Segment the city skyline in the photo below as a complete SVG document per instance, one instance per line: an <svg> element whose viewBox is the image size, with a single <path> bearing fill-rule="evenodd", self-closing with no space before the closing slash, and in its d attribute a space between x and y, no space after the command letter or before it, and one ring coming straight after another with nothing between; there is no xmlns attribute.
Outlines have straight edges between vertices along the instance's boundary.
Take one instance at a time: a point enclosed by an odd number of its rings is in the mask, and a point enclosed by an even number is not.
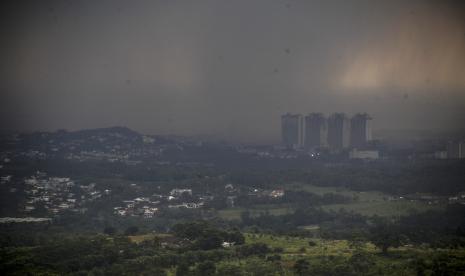
<svg viewBox="0 0 465 276"><path fill-rule="evenodd" d="M348 113L364 110L376 118L376 129L452 131L463 129L465 117L465 28L462 3L458 1L355 1L347 6L345 1L203 1L199 3L184 1L141 1L135 4L124 1L11 1L2 4L2 23L0 27L4 36L0 69L1 94L0 109L0 132L68 129L73 130L99 127L126 126L144 133L158 134L207 135L235 141L275 142L280 140L279 120L273 120L288 110L302 111L313 110L327 113L333 109Z"/></svg>
<svg viewBox="0 0 465 276"><path fill-rule="evenodd" d="M323 114L314 112L304 116L298 113L294 114L288 112L281 116L281 144L291 149L304 148L308 150L327 148L333 151L341 151L349 148L364 149L368 147L373 139L372 132L371 116L366 113L357 113L350 117L341 112L335 112L327 117Z"/></svg>
<svg viewBox="0 0 465 276"><path fill-rule="evenodd" d="M0 51L0 271L5 275L114 275L203 276L254 275L266 276L339 275L463 275L465 266L465 0L154 0L3 0L0 5L2 44Z"/></svg>

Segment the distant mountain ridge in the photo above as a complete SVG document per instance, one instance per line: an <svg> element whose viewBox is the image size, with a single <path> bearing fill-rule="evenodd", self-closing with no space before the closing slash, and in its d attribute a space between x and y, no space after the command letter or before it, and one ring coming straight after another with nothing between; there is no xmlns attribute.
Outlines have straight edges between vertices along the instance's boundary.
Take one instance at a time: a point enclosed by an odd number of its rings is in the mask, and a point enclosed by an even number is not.
<svg viewBox="0 0 465 276"><path fill-rule="evenodd" d="M73 151L73 149L84 151L107 151L117 149L127 149L140 146L144 143L144 135L137 132L126 127L114 126L116 127L89 129L74 131L58 130L54 132L38 132L8 136L3 138L3 147L21 148L31 150L39 150L43 152L52 151Z"/></svg>
<svg viewBox="0 0 465 276"><path fill-rule="evenodd" d="M128 137L141 138L142 136L141 134L129 128L125 127L117 126L112 126L114 127L102 128L88 129L80 130L69 132L66 131L65 133L76 135L82 135L84 136L104 134L119 134Z"/></svg>

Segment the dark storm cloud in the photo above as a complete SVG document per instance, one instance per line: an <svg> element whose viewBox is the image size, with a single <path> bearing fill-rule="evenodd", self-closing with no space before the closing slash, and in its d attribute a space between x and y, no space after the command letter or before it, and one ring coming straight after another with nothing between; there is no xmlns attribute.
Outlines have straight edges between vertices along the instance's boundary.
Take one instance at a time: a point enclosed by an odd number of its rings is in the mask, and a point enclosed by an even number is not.
<svg viewBox="0 0 465 276"><path fill-rule="evenodd" d="M372 113L378 128L395 128L458 127L464 122L465 98L465 33L461 2L400 1L345 1L34 1L4 5L2 31L5 43L2 48L2 101L1 106L2 128L25 130L67 128L71 129L117 125L124 125L149 133L210 134L233 139L254 140L276 140L279 129L279 115L287 111L301 112L366 111Z"/></svg>

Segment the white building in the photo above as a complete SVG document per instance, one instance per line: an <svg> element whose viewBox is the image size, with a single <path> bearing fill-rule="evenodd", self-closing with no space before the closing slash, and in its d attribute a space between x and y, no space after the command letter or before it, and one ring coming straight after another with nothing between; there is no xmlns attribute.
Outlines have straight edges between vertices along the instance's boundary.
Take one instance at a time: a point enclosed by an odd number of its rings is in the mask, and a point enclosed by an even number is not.
<svg viewBox="0 0 465 276"><path fill-rule="evenodd" d="M446 159L448 158L447 153L447 151L435 151L434 154L434 158L437 159Z"/></svg>
<svg viewBox="0 0 465 276"><path fill-rule="evenodd" d="M456 141L454 142L449 142L449 144L447 146L447 157L450 159L460 159L465 158L465 141Z"/></svg>
<svg viewBox="0 0 465 276"><path fill-rule="evenodd" d="M375 150L360 150L354 149L349 152L349 158L352 159L379 159L379 152Z"/></svg>
<svg viewBox="0 0 465 276"><path fill-rule="evenodd" d="M171 196L180 196L184 194L188 194L188 195L192 196L192 189L173 189L170 193Z"/></svg>

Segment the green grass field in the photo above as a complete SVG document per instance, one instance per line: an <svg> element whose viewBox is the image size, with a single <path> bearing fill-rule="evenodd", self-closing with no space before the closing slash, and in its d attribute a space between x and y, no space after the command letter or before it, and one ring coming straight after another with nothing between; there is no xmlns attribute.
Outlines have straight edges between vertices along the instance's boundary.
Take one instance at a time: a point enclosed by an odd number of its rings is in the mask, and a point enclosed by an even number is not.
<svg viewBox="0 0 465 276"><path fill-rule="evenodd" d="M416 212L424 212L428 210L439 210L444 208L444 205L430 205L424 202L403 200L395 201L387 201L388 195L375 191L359 192L340 187L320 187L308 184L296 183L285 185L285 189L294 190L302 190L321 195L328 193L333 193L343 195L352 198L352 202L344 204L334 204L321 206L326 210L338 211L342 209L369 216L375 215L387 217L394 217L406 215ZM259 205L248 208L235 208L222 210L218 211L218 216L224 219L231 220L240 220L240 214L245 211L248 210L252 216L259 216L260 214L267 213L273 215L281 215L291 213L295 210L293 206L273 205Z"/></svg>
<svg viewBox="0 0 465 276"><path fill-rule="evenodd" d="M172 237L172 235L171 234L157 233L158 234L152 233L148 233L150 234L146 234L138 235L128 236L131 242L138 243L140 243L147 240L152 240L157 237L157 238L161 238Z"/></svg>
<svg viewBox="0 0 465 276"><path fill-rule="evenodd" d="M341 255L350 256L354 250L349 247L349 243L344 240L328 240L312 238L305 238L282 236L278 236L263 234L257 234L245 233L246 243L256 243L258 242L265 243L273 248L280 248L284 249L283 255L290 257L304 255L302 256L334 255L332 256ZM370 252L375 252L378 250L370 243L364 244L364 249ZM312 246L308 245L310 241L314 242L316 245Z"/></svg>
<svg viewBox="0 0 465 276"><path fill-rule="evenodd" d="M218 216L224 219L229 220L241 220L241 213L245 211L249 211L252 217L256 217L261 215L267 213L271 215L277 215L275 216L291 213L295 210L289 206L271 205L263 205L259 206L255 206L251 208L233 208L221 210L218 211Z"/></svg>
<svg viewBox="0 0 465 276"><path fill-rule="evenodd" d="M356 197L358 201L367 202L382 201L386 195L381 192L375 191L371 191L361 192L353 191L343 187L322 187L309 184L301 183L290 183L292 184L285 185L284 188L290 190L295 190L297 191L302 190L320 195L328 193L333 193L338 194L352 198Z"/></svg>
<svg viewBox="0 0 465 276"><path fill-rule="evenodd" d="M417 246L407 245L396 248L390 248L387 255L381 253L380 249L375 247L371 242L365 242L361 244L356 248L351 247L349 242L345 240L328 240L317 238L292 237L283 235L277 235L248 233L244 233L246 244L263 243L268 245L276 253L270 253L266 256L280 255L279 263L282 268L281 273L275 275L295 275L293 272L293 267L296 261L303 259L307 260L311 266L327 267L333 267L345 263L351 263L352 257L361 252L366 255L362 258L369 258L371 263L368 264L371 270L371 275L418 275L413 262L419 258L429 262L439 256L447 256L448 260L448 265L455 267L455 271L463 271L463 265L465 262L465 252L462 248L454 249L436 249L425 246ZM216 263L217 267L224 265L232 265L242 267L247 267L247 263L252 263L256 261L261 264L266 263L272 265L264 257L250 256L246 258L237 258L235 257L222 260ZM129 237L134 242L139 243L144 240L150 239L156 236L156 234L148 234ZM177 269L173 267L167 270L168 275L175 275ZM432 270L428 270L424 275L433 275ZM234 248L226 249L227 250L234 250ZM277 247L282 250L276 251ZM193 265L191 269L196 268ZM432 267L430 262L429 266Z"/></svg>
<svg viewBox="0 0 465 276"><path fill-rule="evenodd" d="M423 202L412 202L405 200L403 201L385 201L363 202L356 202L345 204L337 204L327 205L323 206L323 209L337 211L343 209L364 215L369 216L375 215L387 217L394 217L407 215L411 214L415 212L424 212L428 210L439 210L445 207L442 205L429 205Z"/></svg>
<svg viewBox="0 0 465 276"><path fill-rule="evenodd" d="M454 249L436 249L425 247L408 245L397 248L390 248L388 255L381 254L383 253L371 243L367 242L357 249L349 247L349 241L343 240L331 240L276 236L261 234L252 234L248 233L246 236L246 243L255 243L259 242L264 243L274 248L281 247L284 253L280 253L283 263L290 271L293 264L300 259L307 259L311 264L318 263L325 263L332 267L342 260L350 261L351 257L360 250L372 257L373 265L378 270L377 275L418 275L411 262L417 258L421 258L425 260L432 260L436 256L442 254L446 254L451 267L455 267L456 271L464 271L463 266L465 262L465 252L462 248ZM423 275L433 275L431 269ZM316 245L310 246L309 241L313 241ZM285 273L285 275L294 275L290 274Z"/></svg>

